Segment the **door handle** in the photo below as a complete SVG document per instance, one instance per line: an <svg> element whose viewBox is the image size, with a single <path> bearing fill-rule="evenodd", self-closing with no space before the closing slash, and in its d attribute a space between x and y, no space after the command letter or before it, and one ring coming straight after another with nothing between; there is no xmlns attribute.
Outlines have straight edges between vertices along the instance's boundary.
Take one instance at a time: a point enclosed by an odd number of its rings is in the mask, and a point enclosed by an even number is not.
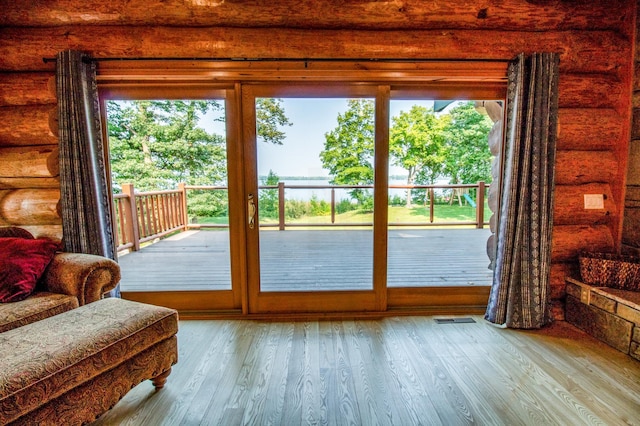
<svg viewBox="0 0 640 426"><path fill-rule="evenodd" d="M248 197L248 225L250 229L254 229L255 219L256 207L253 194L249 194Z"/></svg>

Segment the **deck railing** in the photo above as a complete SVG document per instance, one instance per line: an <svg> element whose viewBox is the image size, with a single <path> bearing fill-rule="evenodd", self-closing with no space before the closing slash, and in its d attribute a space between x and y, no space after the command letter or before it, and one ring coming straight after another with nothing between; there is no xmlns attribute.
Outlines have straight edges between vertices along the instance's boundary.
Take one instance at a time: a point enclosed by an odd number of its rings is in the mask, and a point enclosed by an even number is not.
<svg viewBox="0 0 640 426"><path fill-rule="evenodd" d="M140 249L140 244L180 230L228 227L228 224L201 223L189 223L187 209L187 195L189 190L227 191L227 186L196 186L180 183L177 190L170 190L136 193L132 184L122 184L122 193L114 195L114 209L116 217L116 233L119 251L128 249L136 251ZM278 222L260 223L260 227L277 227L281 230L292 227L372 226L372 223L336 223L336 190L373 189L373 185L293 185L280 182L276 185L261 185L258 190L277 190L278 210ZM485 208L485 193L489 185L481 181L475 184L443 185L389 185L389 189L425 190L425 203L429 208L429 220L418 222L389 222L389 226L467 226L472 225L480 229L489 223L484 220ZM296 190L318 190L327 189L331 191L330 210L330 223L319 223L287 222L285 212L285 189ZM476 218L472 221L451 221L447 222L435 221L435 190L452 190L452 197L467 194L466 199L475 204ZM476 197L473 201L467 196L471 189L476 189Z"/></svg>
<svg viewBox="0 0 640 426"><path fill-rule="evenodd" d="M184 184L179 185L178 190L171 190L136 193L132 184L123 184L122 193L114 195L114 210L116 214L116 231L118 251L129 249L136 251L140 249L140 244L182 229L186 230L187 221L186 208L186 192Z"/></svg>

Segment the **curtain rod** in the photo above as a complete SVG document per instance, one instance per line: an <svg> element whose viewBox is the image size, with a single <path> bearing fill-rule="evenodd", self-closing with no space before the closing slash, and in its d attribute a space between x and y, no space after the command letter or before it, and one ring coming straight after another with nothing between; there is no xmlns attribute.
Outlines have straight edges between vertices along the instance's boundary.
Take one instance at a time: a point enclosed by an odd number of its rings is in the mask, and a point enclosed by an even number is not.
<svg viewBox="0 0 640 426"><path fill-rule="evenodd" d="M511 62L511 59L479 58L475 59L471 58L463 59L439 58L418 58L414 59L404 58L400 59L396 58L232 58L197 58L145 57L110 57L98 58L86 57L85 61L90 62L125 61L187 61L210 62L302 62L306 63L315 62L391 62L399 63L422 62L485 62L506 63ZM44 63L56 62L58 58L45 58L42 59Z"/></svg>

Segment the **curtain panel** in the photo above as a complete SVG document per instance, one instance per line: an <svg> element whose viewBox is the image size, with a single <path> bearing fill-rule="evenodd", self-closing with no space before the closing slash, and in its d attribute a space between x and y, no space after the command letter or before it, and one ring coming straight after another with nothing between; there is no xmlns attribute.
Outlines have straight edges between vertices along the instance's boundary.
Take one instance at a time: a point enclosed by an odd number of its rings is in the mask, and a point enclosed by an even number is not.
<svg viewBox="0 0 640 426"><path fill-rule="evenodd" d="M527 57L521 54L509 65L508 75L506 139L503 151L504 165L501 180L501 195L499 217L496 235L496 252L492 286L485 318L491 322L513 328L529 329L542 327L552 321L550 301L550 275L555 153L556 149L557 129L559 55L554 53L537 53Z"/></svg>
<svg viewBox="0 0 640 426"><path fill-rule="evenodd" d="M109 198L105 165L104 150L96 77L96 64L80 51L64 51L57 55L56 79L59 114L59 152L63 239L64 249L70 252L94 254L116 259L116 251L112 229L112 218Z"/></svg>

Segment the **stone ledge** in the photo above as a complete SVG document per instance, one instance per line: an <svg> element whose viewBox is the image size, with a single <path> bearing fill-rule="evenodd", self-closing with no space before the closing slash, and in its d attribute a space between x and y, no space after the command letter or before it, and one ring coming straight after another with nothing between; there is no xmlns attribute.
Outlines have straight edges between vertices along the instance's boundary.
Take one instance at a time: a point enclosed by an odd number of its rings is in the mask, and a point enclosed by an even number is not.
<svg viewBox="0 0 640 426"><path fill-rule="evenodd" d="M611 346L640 360L640 292L636 292L603 287L592 286L571 278L566 278L566 321L572 324Z"/></svg>
<svg viewBox="0 0 640 426"><path fill-rule="evenodd" d="M604 342L618 350L628 354L630 349L631 339L633 324L613 314L600 309L596 307L584 304L572 296L567 296L566 321L583 330L594 337Z"/></svg>

